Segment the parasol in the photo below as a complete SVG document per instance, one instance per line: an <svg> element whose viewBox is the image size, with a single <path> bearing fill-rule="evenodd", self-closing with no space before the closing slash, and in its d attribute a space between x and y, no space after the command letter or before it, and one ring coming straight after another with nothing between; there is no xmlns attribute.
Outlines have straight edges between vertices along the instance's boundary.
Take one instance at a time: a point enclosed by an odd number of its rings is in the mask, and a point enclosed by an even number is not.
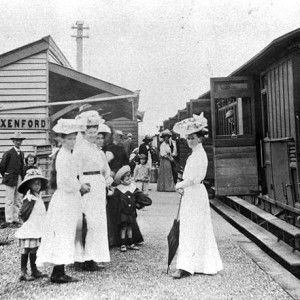
<svg viewBox="0 0 300 300"><path fill-rule="evenodd" d="M85 214L83 212L82 217L82 243L84 249L85 247L86 240L87 230L87 222Z"/></svg>
<svg viewBox="0 0 300 300"><path fill-rule="evenodd" d="M168 246L169 250L168 255L168 264L167 273L168 275L169 268L172 261L177 251L179 243L179 225L180 227L179 215L181 203L182 195L181 195L179 204L178 211L176 219L174 219L173 225L169 233L167 238L168 242Z"/></svg>

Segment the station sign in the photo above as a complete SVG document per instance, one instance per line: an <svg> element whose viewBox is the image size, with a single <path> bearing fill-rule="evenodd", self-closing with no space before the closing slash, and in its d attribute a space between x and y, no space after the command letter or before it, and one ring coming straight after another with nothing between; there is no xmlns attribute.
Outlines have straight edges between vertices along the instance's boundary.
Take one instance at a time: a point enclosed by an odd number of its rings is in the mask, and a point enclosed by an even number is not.
<svg viewBox="0 0 300 300"><path fill-rule="evenodd" d="M28 118L4 117L0 117L0 130L20 130L24 129L29 130L48 130L49 128L49 119L47 118Z"/></svg>

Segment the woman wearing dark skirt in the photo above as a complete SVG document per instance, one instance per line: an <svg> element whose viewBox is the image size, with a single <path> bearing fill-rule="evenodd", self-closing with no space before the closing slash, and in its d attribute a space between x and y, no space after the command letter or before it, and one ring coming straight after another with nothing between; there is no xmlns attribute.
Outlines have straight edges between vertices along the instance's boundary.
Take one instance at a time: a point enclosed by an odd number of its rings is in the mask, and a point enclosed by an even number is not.
<svg viewBox="0 0 300 300"><path fill-rule="evenodd" d="M175 191L174 181L173 178L171 162L173 161L173 158L171 153L171 149L169 143L169 139L172 135L170 131L167 128L166 130L162 132L161 137L163 138L163 142L160 147L160 165L159 169L157 187L157 191L166 192L171 192Z"/></svg>

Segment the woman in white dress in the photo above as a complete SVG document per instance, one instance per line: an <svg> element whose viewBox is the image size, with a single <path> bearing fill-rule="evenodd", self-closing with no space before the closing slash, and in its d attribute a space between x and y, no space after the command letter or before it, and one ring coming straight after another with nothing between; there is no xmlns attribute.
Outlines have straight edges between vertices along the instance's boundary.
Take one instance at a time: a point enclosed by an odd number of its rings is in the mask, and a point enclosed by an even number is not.
<svg viewBox="0 0 300 300"><path fill-rule="evenodd" d="M87 231L84 243L83 259L84 261L83 270L92 271L98 271L100 268L97 263L110 262L107 225L106 206L106 186L114 182L110 176L111 172L104 153L98 149L95 143L97 137L99 124L104 121L95 110L82 113L75 118L85 120L87 127L82 137L74 149L74 154L78 167L79 179L81 183L89 183L91 188L90 193L86 194L82 197L82 211L85 217L87 225Z"/></svg>
<svg viewBox="0 0 300 300"><path fill-rule="evenodd" d="M75 143L77 132L85 130L85 126L74 120L60 119L57 124L53 129L60 137L62 145L61 149L57 153L51 178L52 188L56 189L53 195L48 208L44 230L42 234L41 244L38 250L36 265L42 266L48 263L55 265L50 280L54 283L64 283L77 281L77 280L65 274L64 265L71 264L81 259L74 253L81 253L81 244L75 242L76 228L78 223L82 222L81 205L81 193L88 193L90 189L86 184L81 184L77 178L77 173L76 162L72 153Z"/></svg>
<svg viewBox="0 0 300 300"><path fill-rule="evenodd" d="M213 230L210 212L210 208L208 196L206 189L203 183L206 173L208 164L207 157L202 145L202 140L207 131L207 119L203 117L203 113L199 116L193 114L193 118L186 119L176 124L173 129L176 133L187 135L187 140L188 146L192 149L192 153L187 160L183 175L183 181L176 184L176 188L179 193L183 194L180 212L180 224L179 243L177 261L177 271L172 275L176 279L196 273L209 274L215 274L223 268Z"/></svg>

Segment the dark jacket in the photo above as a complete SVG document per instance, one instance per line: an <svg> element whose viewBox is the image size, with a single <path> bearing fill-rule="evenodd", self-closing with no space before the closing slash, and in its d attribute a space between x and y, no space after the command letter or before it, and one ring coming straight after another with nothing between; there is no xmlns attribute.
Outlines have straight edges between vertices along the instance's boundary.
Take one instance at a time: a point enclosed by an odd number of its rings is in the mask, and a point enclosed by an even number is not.
<svg viewBox="0 0 300 300"><path fill-rule="evenodd" d="M117 187L113 196L117 205L117 211L116 220L118 225L132 225L135 221L137 216L136 209L140 209L144 207L144 206L148 206L152 204L152 200L142 192L136 188L133 193L129 191L125 193L121 192Z"/></svg>
<svg viewBox="0 0 300 300"><path fill-rule="evenodd" d="M150 150L150 146L149 145L149 150L148 150L146 145L147 144L143 143L139 146L139 150L138 153L141 154L145 154L146 156L147 158L148 156L148 152Z"/></svg>
<svg viewBox="0 0 300 300"><path fill-rule="evenodd" d="M134 149L134 145L132 139L128 139L124 141L123 145L127 155L129 157L132 152Z"/></svg>
<svg viewBox="0 0 300 300"><path fill-rule="evenodd" d="M145 143L142 143L139 147L138 155L139 154L145 154L148 159L148 153L149 151L151 155L152 163L159 161L158 160L158 156L155 149L151 146L149 145L148 144L149 148L148 150L147 147Z"/></svg>
<svg viewBox="0 0 300 300"><path fill-rule="evenodd" d="M115 173L122 167L129 164L129 160L127 156L126 152L122 144L116 145L117 144L112 144L105 147L104 152L109 151L113 153L114 157L114 159L109 162L109 165L111 169L111 171L115 172Z"/></svg>
<svg viewBox="0 0 300 300"><path fill-rule="evenodd" d="M2 183L9 186L17 186L18 178L19 174L23 180L24 155L22 151L21 151L19 156L18 154L14 147L4 153L0 165L0 172L3 178Z"/></svg>

